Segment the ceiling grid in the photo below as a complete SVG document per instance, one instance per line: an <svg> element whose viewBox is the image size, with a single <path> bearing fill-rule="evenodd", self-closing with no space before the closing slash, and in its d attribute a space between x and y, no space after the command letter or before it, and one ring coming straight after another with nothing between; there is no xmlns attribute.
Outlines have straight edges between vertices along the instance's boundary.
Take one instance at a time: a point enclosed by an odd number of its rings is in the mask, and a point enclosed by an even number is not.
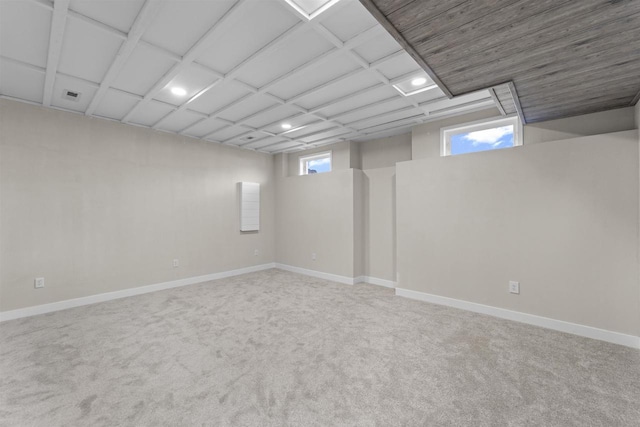
<svg viewBox="0 0 640 427"><path fill-rule="evenodd" d="M393 87L427 75L357 0L341 0L311 20L295 10L284 0L233 0L180 2L174 1L140 0L112 3L84 0L4 0L0 5L3 43L0 47L0 97L48 106L54 108L267 153L288 152L349 140L361 140L403 132L418 123L475 110L495 107L495 103L489 91L481 91L451 100L427 77L430 89L414 96L405 96ZM42 32L40 44L9 37L19 24L27 31ZM79 93L77 101L62 98L66 90ZM44 29L30 23L39 21L52 24Z"/></svg>

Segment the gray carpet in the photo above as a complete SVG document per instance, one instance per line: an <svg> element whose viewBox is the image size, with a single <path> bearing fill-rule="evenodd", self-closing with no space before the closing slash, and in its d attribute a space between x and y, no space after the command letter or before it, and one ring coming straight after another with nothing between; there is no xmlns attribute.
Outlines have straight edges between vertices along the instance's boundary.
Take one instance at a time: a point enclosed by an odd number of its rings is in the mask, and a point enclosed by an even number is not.
<svg viewBox="0 0 640 427"><path fill-rule="evenodd" d="M267 271L119 300L0 324L0 424L6 426L357 426L640 426L640 351L453 309L395 297L392 290L369 285L348 286L276 270Z"/></svg>

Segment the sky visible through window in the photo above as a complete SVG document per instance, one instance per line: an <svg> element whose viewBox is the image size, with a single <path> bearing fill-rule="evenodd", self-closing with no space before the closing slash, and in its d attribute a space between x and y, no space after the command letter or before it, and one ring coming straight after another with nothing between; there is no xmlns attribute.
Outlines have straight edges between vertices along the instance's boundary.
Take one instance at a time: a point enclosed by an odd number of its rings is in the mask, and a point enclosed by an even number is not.
<svg viewBox="0 0 640 427"><path fill-rule="evenodd" d="M320 173L327 172L331 171L331 158L321 158L323 159L312 160L308 161L308 173ZM315 171L316 172L312 172L312 170Z"/></svg>
<svg viewBox="0 0 640 427"><path fill-rule="evenodd" d="M453 155L490 150L513 147L514 143L514 129L513 125L508 125L489 129L455 134L450 137L451 154Z"/></svg>

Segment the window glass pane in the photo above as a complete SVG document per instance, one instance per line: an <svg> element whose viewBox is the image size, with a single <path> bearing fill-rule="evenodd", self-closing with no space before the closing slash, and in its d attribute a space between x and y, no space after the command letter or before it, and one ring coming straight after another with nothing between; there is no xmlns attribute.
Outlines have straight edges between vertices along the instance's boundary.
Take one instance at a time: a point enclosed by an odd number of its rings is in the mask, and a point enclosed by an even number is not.
<svg viewBox="0 0 640 427"><path fill-rule="evenodd" d="M505 148L514 146L514 125L507 125L494 128L477 131L458 133L451 135L450 140L451 155L461 154L482 151Z"/></svg>
<svg viewBox="0 0 640 427"><path fill-rule="evenodd" d="M314 173L320 173L327 172L331 171L331 159L328 157L324 158L318 159L308 161L307 165L307 169L309 174Z"/></svg>

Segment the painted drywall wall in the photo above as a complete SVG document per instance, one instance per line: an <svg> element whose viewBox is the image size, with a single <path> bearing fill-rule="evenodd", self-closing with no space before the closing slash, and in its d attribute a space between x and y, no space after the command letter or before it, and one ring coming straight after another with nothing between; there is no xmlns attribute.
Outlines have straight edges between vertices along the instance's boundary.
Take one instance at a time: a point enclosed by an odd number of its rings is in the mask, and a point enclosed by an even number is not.
<svg viewBox="0 0 640 427"><path fill-rule="evenodd" d="M395 167L368 169L364 171L366 179L365 199L364 203L365 209L365 241L364 248L365 272L366 276L395 282L396 274L396 229L395 206Z"/></svg>
<svg viewBox="0 0 640 427"><path fill-rule="evenodd" d="M298 176L278 176L276 188L276 231L277 235L276 250L276 261L286 265L348 277L354 277L354 181L355 169L340 169L327 173ZM316 259L312 260L312 254L316 254Z"/></svg>
<svg viewBox="0 0 640 427"><path fill-rule="evenodd" d="M640 304L638 298L638 251L639 169L638 134L635 130L518 147L511 149L457 156L409 161L397 164L397 218L399 287L426 293L498 307L633 335L640 335ZM508 294L507 289L508 280L520 281L521 295Z"/></svg>
<svg viewBox="0 0 640 427"><path fill-rule="evenodd" d="M523 131L524 144L532 144L567 139L577 137L624 131L635 129L633 107L619 109L525 125ZM500 116L496 109L489 109L473 113L427 123L414 127L412 131L412 156L414 160L424 158L435 158L440 156L440 128L452 126Z"/></svg>
<svg viewBox="0 0 640 427"><path fill-rule="evenodd" d="M628 107L561 119L529 124L524 126L524 139L526 144L546 142L572 138L577 137L631 130L635 128L634 121L634 112L633 107Z"/></svg>
<svg viewBox="0 0 640 427"><path fill-rule="evenodd" d="M272 156L232 148L179 136L0 99L0 265L0 310L3 311L267 263L275 260L274 220L275 214L274 163ZM240 233L237 184L241 180L261 183L261 230L256 233ZM45 277L45 288L35 290L34 277ZM179 259L179 268L172 268L172 259Z"/></svg>
<svg viewBox="0 0 640 427"><path fill-rule="evenodd" d="M390 167L394 167L397 162L411 160L412 140L411 132L400 135L384 138L360 142L360 147L361 169L365 170Z"/></svg>

